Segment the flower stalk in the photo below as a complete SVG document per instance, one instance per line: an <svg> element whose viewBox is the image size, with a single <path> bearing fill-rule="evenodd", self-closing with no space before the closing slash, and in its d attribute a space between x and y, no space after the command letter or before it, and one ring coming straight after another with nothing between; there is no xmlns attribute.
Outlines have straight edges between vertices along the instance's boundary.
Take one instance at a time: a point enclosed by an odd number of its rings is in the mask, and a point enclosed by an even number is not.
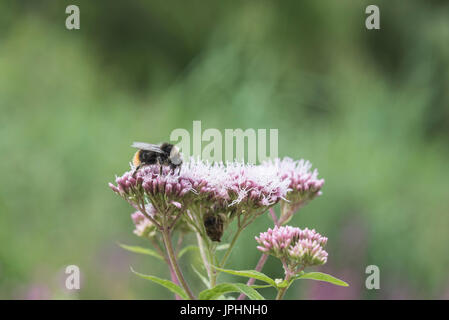
<svg viewBox="0 0 449 320"><path fill-rule="evenodd" d="M195 300L195 297L186 282L177 262L176 256L174 251L173 248L170 235L170 230L168 229L164 229L162 233L164 242L167 252L170 261L172 265L177 278L183 288L189 297L190 299Z"/></svg>
<svg viewBox="0 0 449 320"><path fill-rule="evenodd" d="M220 268L224 267L231 252L235 245L237 240L243 229L243 227L239 227L236 232L229 246L221 260L219 266Z"/></svg>

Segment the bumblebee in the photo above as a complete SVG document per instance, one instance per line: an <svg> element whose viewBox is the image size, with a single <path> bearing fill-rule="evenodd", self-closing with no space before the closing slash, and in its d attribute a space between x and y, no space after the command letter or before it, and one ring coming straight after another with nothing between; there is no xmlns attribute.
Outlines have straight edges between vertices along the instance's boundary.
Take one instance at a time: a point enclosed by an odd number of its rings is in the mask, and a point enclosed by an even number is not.
<svg viewBox="0 0 449 320"><path fill-rule="evenodd" d="M207 236L213 241L215 241L220 242L223 234L224 225L224 221L222 215L220 214L208 213L204 215L203 221L205 228Z"/></svg>
<svg viewBox="0 0 449 320"><path fill-rule="evenodd" d="M135 148L139 149L135 154L133 158L133 163L135 167L134 176L140 168L146 165L151 165L156 164L160 165L160 174L162 174L162 166L165 165L169 166L173 171L177 168L180 170L183 161L182 159L182 155L177 147L171 144L165 142L159 145L140 142L134 142L131 146Z"/></svg>

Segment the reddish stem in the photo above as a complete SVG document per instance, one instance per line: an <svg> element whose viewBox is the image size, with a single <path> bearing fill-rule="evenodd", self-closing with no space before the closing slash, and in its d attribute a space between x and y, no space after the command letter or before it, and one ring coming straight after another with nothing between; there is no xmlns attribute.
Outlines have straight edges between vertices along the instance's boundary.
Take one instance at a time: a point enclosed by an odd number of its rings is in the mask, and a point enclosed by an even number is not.
<svg viewBox="0 0 449 320"><path fill-rule="evenodd" d="M168 263L170 271L171 278L172 282L173 282L179 286L180 286L180 284L171 264L172 263ZM178 300L182 300L182 298L176 294L175 295L175 299Z"/></svg>

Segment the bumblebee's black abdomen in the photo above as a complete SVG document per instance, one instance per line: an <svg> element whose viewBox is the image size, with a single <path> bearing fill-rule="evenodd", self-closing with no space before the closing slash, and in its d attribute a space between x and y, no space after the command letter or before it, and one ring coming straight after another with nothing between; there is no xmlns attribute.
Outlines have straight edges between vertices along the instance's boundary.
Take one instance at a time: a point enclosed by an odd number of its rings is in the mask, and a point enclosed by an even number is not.
<svg viewBox="0 0 449 320"><path fill-rule="evenodd" d="M220 241L223 234L223 222L222 218L218 215L210 214L206 214L203 221L205 228L207 236L213 241L221 242Z"/></svg>
<svg viewBox="0 0 449 320"><path fill-rule="evenodd" d="M145 150L140 150L139 157L139 161L140 159L141 163L148 164L156 164L157 162L158 154L154 152Z"/></svg>

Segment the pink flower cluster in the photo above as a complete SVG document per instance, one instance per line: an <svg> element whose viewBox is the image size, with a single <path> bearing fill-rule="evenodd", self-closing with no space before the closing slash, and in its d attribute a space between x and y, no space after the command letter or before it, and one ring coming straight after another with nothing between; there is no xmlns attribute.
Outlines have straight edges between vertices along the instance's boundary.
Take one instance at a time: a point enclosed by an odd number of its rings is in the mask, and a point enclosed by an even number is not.
<svg viewBox="0 0 449 320"><path fill-rule="evenodd" d="M134 168L116 179L116 185L109 183L111 189L129 202L136 208L141 208L146 203L150 203L159 211L163 213L180 209L186 210L190 208L192 204L201 203L201 207L210 209L217 208L221 212L228 210L228 212L262 213L265 209L281 201L288 203L300 197L301 200L311 199L319 194L324 181L317 178L318 174L316 170L312 172L310 163L303 160L297 161L287 158L282 160L278 159L258 165L245 164L240 162L218 163L212 163L192 158L188 162L184 163L180 171L173 172L169 167L163 166L161 175L159 165L149 165L142 168L134 175Z"/></svg>
<svg viewBox="0 0 449 320"><path fill-rule="evenodd" d="M261 166L239 163L228 163L226 167L226 172L228 176L226 186L232 200L231 205L239 204L245 201L249 206L258 207L271 206L284 198L289 190L288 185L288 181L281 180L278 174L275 170Z"/></svg>
<svg viewBox="0 0 449 320"><path fill-rule="evenodd" d="M282 260L286 261L287 264L296 266L298 265L305 266L320 265L326 263L328 254L323 248L327 242L327 238L322 236L314 230L306 228L302 230L299 228L288 226L274 227L274 228L262 233L254 239L260 244L257 248L264 253L272 255Z"/></svg>
<svg viewBox="0 0 449 320"><path fill-rule="evenodd" d="M148 217L155 219L157 212L152 204L147 204L144 208L144 212L149 216L145 216L141 211L137 211L131 214L131 218L135 226L134 234L140 237L146 237L150 238L155 236L157 228L153 223Z"/></svg>
<svg viewBox="0 0 449 320"><path fill-rule="evenodd" d="M133 170L127 172L122 176L116 178L117 187L110 183L109 185L112 189L114 191L124 197L128 196L135 197L143 192L150 197L157 197L164 195L171 199L178 199L182 198L188 194L193 190L194 184L199 188L198 182L193 181L181 175L178 175L170 171L169 167L164 167L161 175L159 166L152 165L141 168L133 177Z"/></svg>
<svg viewBox="0 0 449 320"><path fill-rule="evenodd" d="M134 234L135 234L140 237L151 237L155 236L156 232L156 226L146 217L139 211L135 211L131 216L133 222L135 226ZM147 212L151 212L149 208L146 208Z"/></svg>
<svg viewBox="0 0 449 320"><path fill-rule="evenodd" d="M304 199L312 199L316 196L321 195L321 189L324 184L324 179L318 179L318 172L316 168L311 172L312 166L310 162L303 159L297 161L287 157L283 159L276 159L263 162L262 167L276 171L282 181L288 181L289 193L286 195L287 199L298 197Z"/></svg>

